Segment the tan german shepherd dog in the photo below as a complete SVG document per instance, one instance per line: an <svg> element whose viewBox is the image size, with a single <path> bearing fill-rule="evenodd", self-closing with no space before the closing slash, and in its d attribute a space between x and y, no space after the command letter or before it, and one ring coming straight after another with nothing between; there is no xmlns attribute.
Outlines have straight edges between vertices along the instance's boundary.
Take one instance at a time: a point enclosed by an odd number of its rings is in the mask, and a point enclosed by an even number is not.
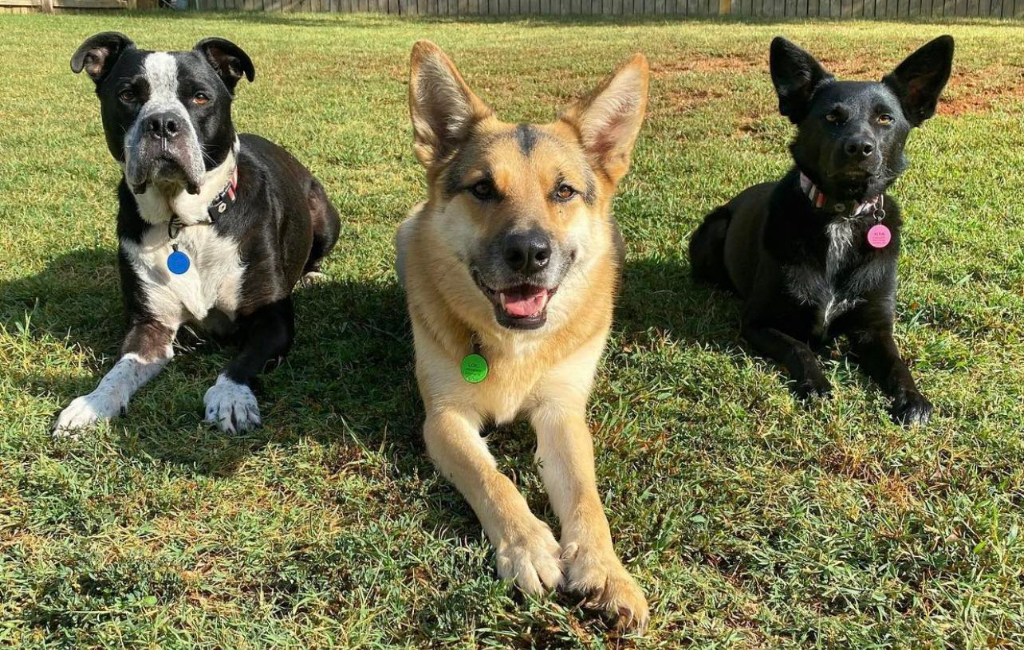
<svg viewBox="0 0 1024 650"><path fill-rule="evenodd" d="M646 109L649 73L646 58L637 54L587 96L546 125L504 123L470 89L450 59L436 45L421 40L411 55L410 104L416 155L427 171L429 196L401 225L397 236L398 270L406 288L415 344L417 379L426 411L424 433L428 455L469 501L495 548L498 573L532 595L558 588L585 595L587 605L608 612L623 627L642 628L650 617L646 599L616 555L596 484L592 442L585 412L596 369L608 337L623 256L622 241L610 211L618 181L624 176ZM499 472L480 431L486 422L505 423L522 413L528 417L537 435L536 463L562 530L560 545L548 527L533 514L511 480Z"/></svg>

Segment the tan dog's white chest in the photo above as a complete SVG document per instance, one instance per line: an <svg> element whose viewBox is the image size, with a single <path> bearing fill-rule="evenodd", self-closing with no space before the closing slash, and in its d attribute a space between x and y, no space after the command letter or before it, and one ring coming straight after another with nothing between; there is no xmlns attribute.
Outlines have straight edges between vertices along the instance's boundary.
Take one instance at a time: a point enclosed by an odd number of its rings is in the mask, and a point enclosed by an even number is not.
<svg viewBox="0 0 1024 650"><path fill-rule="evenodd" d="M186 273L177 275L168 271L167 260L174 248L165 228L157 227L150 228L139 243L123 239L120 244L128 260L133 266L141 284L148 309L162 322L169 326L177 326L184 322L203 322L215 309L233 319L240 301L244 267L241 261L237 241L229 237L217 234L213 226L208 224L198 224L181 229L174 242L190 259L190 267Z"/></svg>

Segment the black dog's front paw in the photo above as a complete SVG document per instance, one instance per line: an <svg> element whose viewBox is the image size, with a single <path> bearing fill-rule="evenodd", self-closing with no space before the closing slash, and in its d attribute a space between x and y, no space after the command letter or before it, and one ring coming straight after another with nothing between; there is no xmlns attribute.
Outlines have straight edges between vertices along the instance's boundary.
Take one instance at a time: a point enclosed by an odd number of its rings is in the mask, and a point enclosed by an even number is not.
<svg viewBox="0 0 1024 650"><path fill-rule="evenodd" d="M830 383L822 373L817 373L794 381L792 385L792 390L797 399L806 400L813 397L827 397L831 392L832 388Z"/></svg>
<svg viewBox="0 0 1024 650"><path fill-rule="evenodd" d="M933 406L921 393L909 393L901 399L897 399L894 403L891 412L893 421L904 426L926 425L933 411Z"/></svg>

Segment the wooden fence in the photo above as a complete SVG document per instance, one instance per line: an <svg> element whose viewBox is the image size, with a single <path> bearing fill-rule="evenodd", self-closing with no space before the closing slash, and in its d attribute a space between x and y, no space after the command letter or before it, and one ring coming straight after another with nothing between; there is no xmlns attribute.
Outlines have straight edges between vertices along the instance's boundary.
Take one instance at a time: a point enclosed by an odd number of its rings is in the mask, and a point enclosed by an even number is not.
<svg viewBox="0 0 1024 650"><path fill-rule="evenodd" d="M771 18L894 19L920 17L945 18L957 17L1024 18L1024 0L187 0L191 9L213 11L233 10L260 11L359 13L366 12L413 16L418 15L454 16L518 16L527 15L550 16L602 15L687 16L729 16ZM101 9L130 9L155 7L157 0L0 0L0 12L26 12Z"/></svg>
<svg viewBox="0 0 1024 650"><path fill-rule="evenodd" d="M938 18L963 17L1024 18L1024 0L190 0L191 8L203 10L230 10L351 13L367 12L403 15L473 16L532 15L549 16L586 15L706 16L722 15L776 18L826 18L859 19L929 17Z"/></svg>
<svg viewBox="0 0 1024 650"><path fill-rule="evenodd" d="M27 13L44 12L49 13L69 11L106 10L117 10L156 7L156 0L0 0L0 13Z"/></svg>

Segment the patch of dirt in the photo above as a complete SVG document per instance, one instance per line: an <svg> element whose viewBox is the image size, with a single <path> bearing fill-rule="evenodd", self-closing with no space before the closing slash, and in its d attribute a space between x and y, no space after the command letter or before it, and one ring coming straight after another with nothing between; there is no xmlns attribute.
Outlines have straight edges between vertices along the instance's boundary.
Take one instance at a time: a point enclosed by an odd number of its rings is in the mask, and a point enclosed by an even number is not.
<svg viewBox="0 0 1024 650"><path fill-rule="evenodd" d="M823 58L819 60L824 68L840 80L879 80L885 73L879 69L878 61L870 58L845 58L839 59Z"/></svg>
<svg viewBox="0 0 1024 650"><path fill-rule="evenodd" d="M744 72L761 68L767 71L767 60L756 60L733 55L673 60L666 62L659 62L651 65L651 72L653 76L660 77L689 72L713 73L722 72Z"/></svg>
<svg viewBox="0 0 1024 650"><path fill-rule="evenodd" d="M776 112L776 107L773 103L760 109L756 109L740 117L732 134L733 138L751 137L758 138L763 138L778 127L773 121L777 119L785 121L783 117Z"/></svg>
<svg viewBox="0 0 1024 650"><path fill-rule="evenodd" d="M712 88L703 88L701 89L673 89L662 95L654 108L654 112L663 112L682 113L698 107L712 100L720 99L729 95L724 90Z"/></svg>
<svg viewBox="0 0 1024 650"><path fill-rule="evenodd" d="M938 114L952 116L984 113L995 109L1008 100L1024 100L1024 70L1004 65L996 65L980 71L957 72L953 74L938 105Z"/></svg>

